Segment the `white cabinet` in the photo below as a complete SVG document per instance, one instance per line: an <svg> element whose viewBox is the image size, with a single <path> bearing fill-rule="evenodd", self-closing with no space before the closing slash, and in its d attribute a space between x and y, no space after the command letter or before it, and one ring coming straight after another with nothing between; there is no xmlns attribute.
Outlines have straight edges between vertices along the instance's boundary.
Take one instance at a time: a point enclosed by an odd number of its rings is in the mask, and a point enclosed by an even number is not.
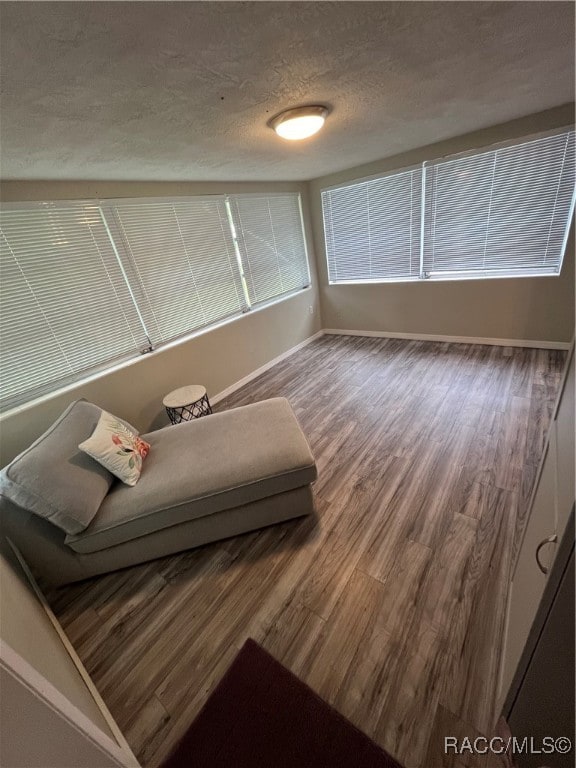
<svg viewBox="0 0 576 768"><path fill-rule="evenodd" d="M546 449L533 495L526 527L509 591L503 660L501 670L500 703L502 703L510 688L544 591L548 574L554 560L574 502L575 443L574 391L575 385L573 344L563 383L550 429Z"/></svg>
<svg viewBox="0 0 576 768"><path fill-rule="evenodd" d="M575 497L575 423L574 419L575 407L575 394L576 384L574 354L573 354L564 385L558 404L552 427L555 441L558 449L557 468L558 497L557 512L558 518L557 522L558 536L559 540L564 529Z"/></svg>
<svg viewBox="0 0 576 768"><path fill-rule="evenodd" d="M514 690L505 705L505 715L513 735L522 743L524 739L532 739L535 745L545 743L546 738L555 740L574 733L575 713L574 697L575 683L575 587L574 556L574 515L572 512L564 538L558 549L553 568L548 578L545 592L534 623L534 637L522 658L518 675L513 684ZM521 757L522 768L541 768L544 762L557 768L574 768L574 753L548 755L547 760L535 749L533 754L523 753Z"/></svg>
<svg viewBox="0 0 576 768"><path fill-rule="evenodd" d="M546 576L536 562L536 551L542 564L547 569L551 564L554 544L545 542L555 535L555 526L553 501L555 466L555 451L551 443L546 453L536 492L533 499L532 509L510 588L508 602L507 631L506 635L501 693L505 696L509 688L525 644L541 598L545 588Z"/></svg>

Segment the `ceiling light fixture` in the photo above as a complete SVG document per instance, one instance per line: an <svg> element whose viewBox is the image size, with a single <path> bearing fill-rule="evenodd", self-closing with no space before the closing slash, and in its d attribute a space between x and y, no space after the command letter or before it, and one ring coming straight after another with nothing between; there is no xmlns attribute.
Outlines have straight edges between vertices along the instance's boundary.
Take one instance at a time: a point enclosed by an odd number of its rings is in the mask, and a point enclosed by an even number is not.
<svg viewBox="0 0 576 768"><path fill-rule="evenodd" d="M322 127L328 112L328 108L321 105L299 107L287 110L274 117L270 122L270 127L274 129L278 135L285 139L292 140L299 140L307 138L318 132Z"/></svg>

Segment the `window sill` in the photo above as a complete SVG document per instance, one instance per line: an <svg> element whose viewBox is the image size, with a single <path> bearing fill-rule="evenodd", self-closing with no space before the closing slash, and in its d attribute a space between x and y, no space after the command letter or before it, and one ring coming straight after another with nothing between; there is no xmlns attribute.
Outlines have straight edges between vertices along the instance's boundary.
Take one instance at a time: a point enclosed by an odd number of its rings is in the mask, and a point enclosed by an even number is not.
<svg viewBox="0 0 576 768"><path fill-rule="evenodd" d="M235 323L269 308L309 292L313 287L309 286L271 300L255 307L244 313L232 316L194 331L171 341L159 344L151 351L144 354L139 353L104 369L99 370L58 389L42 395L20 405L15 406L0 413L0 424L3 420L17 415L60 396L73 391L116 372L130 367L145 359L154 357L165 351L173 348L225 326Z"/></svg>
<svg viewBox="0 0 576 768"><path fill-rule="evenodd" d="M434 275L424 278L415 277L380 279L353 280L329 281L328 286L357 285L404 284L408 283L413 284L422 283L420 284L443 282L464 282L484 280L502 280L532 278L544 278L559 277L561 273L556 272L552 273L533 273L511 274L492 274L472 275L452 274Z"/></svg>

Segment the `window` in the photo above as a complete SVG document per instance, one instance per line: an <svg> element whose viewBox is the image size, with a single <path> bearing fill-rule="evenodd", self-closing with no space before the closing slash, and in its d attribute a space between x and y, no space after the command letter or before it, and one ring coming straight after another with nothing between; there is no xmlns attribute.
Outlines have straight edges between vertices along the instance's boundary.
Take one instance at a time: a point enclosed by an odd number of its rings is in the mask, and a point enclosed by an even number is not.
<svg viewBox="0 0 576 768"><path fill-rule="evenodd" d="M388 279L407 279L417 277L420 269L420 241L422 186L422 169L418 168L375 179L325 191L322 196L327 257L330 282L361 282L380 281L384 276Z"/></svg>
<svg viewBox="0 0 576 768"><path fill-rule="evenodd" d="M240 313L247 307L235 255L233 238L228 221L225 197L215 196L170 201L162 200L115 201L103 207L113 238L125 255L124 261L129 272L131 284L138 287L139 296L138 300L152 345L170 340L199 328Z"/></svg>
<svg viewBox="0 0 576 768"><path fill-rule="evenodd" d="M308 266L298 194L285 193L184 198L61 202L4 205L0 213L0 239L1 289L0 340L2 371L0 382L0 406L3 410L28 401L168 341L242 313L275 298L288 295L309 285Z"/></svg>
<svg viewBox="0 0 576 768"><path fill-rule="evenodd" d="M330 282L364 282L400 279L450 279L550 275L559 274L574 206L575 172L575 149L574 130L554 134L488 150L435 160L414 169L326 191L322 195L328 267Z"/></svg>
<svg viewBox="0 0 576 768"><path fill-rule="evenodd" d="M84 372L115 361L149 345L145 330L141 323L120 266L106 232L99 207L91 202L67 205L56 204L27 209L4 210L1 215L0 252L1 266L0 293L1 403L17 404L24 393L35 396L51 390L55 381L65 386Z"/></svg>
<svg viewBox="0 0 576 768"><path fill-rule="evenodd" d="M310 281L306 253L302 236L300 201L298 195L280 195L273 196L230 196L230 208L246 282L249 302L252 306L260 304L282 294L306 287Z"/></svg>
<svg viewBox="0 0 576 768"><path fill-rule="evenodd" d="M426 223L424 233L424 271L427 276L462 276L537 275L558 274L561 267L566 235L573 208L574 182L574 131L459 158L436 161L426 168Z"/></svg>

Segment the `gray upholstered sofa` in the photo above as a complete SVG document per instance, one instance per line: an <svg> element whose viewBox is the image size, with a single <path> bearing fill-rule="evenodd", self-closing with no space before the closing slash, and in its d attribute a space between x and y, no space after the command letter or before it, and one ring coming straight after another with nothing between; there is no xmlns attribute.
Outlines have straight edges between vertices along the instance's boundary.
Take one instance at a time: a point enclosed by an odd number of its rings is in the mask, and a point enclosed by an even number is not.
<svg viewBox="0 0 576 768"><path fill-rule="evenodd" d="M111 474L79 449L77 445L91 435L102 411L90 402L76 401L45 434L0 473L0 523L2 535L12 540L34 572L52 584L63 584L111 571L313 512L310 483L317 477L314 459L287 399L275 398L141 435L152 446L139 481L133 488L115 480Z"/></svg>

